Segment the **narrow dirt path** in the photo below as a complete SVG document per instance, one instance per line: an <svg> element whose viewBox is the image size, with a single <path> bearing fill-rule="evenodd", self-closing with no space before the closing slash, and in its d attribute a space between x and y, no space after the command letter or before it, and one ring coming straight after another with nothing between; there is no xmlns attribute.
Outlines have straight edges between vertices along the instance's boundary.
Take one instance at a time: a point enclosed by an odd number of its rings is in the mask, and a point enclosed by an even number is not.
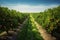
<svg viewBox="0 0 60 40"><path fill-rule="evenodd" d="M55 40L51 35L47 33L45 29L41 28L43 27L37 23L32 16L33 15L30 15L31 19L31 21L35 24L37 28L39 33L40 33L44 40Z"/></svg>

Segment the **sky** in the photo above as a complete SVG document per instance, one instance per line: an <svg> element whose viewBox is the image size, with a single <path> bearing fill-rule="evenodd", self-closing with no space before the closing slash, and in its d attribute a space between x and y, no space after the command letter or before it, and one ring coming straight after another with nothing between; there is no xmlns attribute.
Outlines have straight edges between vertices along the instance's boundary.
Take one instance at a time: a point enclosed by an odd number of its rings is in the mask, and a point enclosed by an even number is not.
<svg viewBox="0 0 60 40"><path fill-rule="evenodd" d="M8 9L13 9L17 11L24 12L41 12L49 8L58 7L56 6L60 5L60 0L0 0L0 5L6 7L10 8Z"/></svg>

